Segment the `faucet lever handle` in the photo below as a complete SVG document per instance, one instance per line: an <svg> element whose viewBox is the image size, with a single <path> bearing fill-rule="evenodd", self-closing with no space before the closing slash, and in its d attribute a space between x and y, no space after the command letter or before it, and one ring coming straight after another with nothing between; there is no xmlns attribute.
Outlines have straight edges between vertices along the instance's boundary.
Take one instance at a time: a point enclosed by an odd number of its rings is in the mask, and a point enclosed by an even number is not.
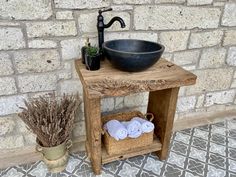
<svg viewBox="0 0 236 177"><path fill-rule="evenodd" d="M109 9L102 8L104 9L101 9L98 11L100 15L104 12L111 11L112 11L112 8L107 8Z"/></svg>

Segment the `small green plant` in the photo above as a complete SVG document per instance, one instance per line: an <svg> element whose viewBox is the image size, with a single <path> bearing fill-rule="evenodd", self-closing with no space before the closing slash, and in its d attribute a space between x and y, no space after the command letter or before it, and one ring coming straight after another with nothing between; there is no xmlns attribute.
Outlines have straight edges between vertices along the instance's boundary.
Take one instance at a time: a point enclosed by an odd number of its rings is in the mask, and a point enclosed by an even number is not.
<svg viewBox="0 0 236 177"><path fill-rule="evenodd" d="M87 47L86 51L88 56L93 57L97 55L98 53L98 48L95 46L90 46L88 47Z"/></svg>

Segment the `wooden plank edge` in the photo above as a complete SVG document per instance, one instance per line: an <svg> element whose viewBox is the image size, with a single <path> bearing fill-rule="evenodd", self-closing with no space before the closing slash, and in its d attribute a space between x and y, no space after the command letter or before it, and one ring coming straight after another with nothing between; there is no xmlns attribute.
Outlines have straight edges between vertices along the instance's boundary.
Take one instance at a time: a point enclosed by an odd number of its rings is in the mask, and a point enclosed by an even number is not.
<svg viewBox="0 0 236 177"><path fill-rule="evenodd" d="M154 152L161 150L162 145L158 139L155 139L153 143L153 144L147 146L134 149L130 150L120 154L110 155L108 155L105 148L103 146L102 151L102 164L105 164L113 161L126 159L132 157L149 153Z"/></svg>

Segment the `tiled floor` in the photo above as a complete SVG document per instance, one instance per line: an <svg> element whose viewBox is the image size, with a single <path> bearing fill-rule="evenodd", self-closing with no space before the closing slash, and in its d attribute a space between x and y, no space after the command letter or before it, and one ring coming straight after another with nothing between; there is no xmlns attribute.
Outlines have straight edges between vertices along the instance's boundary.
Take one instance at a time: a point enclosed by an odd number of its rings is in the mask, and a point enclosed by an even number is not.
<svg viewBox="0 0 236 177"><path fill-rule="evenodd" d="M103 166L102 177L156 177L160 176L171 177L193 177L197 176L202 177L236 177L236 118L230 120L226 120L223 122L213 124L185 130L174 133L172 138L170 150L168 159L165 161L159 161L157 157L153 154L149 154L132 158L122 161L117 161ZM84 153L71 155L68 166L65 171L59 174L48 174L46 168L42 162L35 162L37 163L11 167L0 171L0 176L5 177L21 177L25 176L32 177L43 177L47 176L60 177L66 176L75 177L87 177L94 176L91 170L91 166L89 160Z"/></svg>

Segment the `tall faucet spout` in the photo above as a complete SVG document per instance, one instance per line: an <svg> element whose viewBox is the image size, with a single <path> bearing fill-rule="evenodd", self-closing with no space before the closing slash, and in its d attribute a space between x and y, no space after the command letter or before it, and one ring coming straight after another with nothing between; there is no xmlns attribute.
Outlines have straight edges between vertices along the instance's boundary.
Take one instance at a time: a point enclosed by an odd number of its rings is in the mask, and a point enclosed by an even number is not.
<svg viewBox="0 0 236 177"><path fill-rule="evenodd" d="M116 16L112 18L108 24L104 25L104 28L108 28L116 21L118 21L120 23L121 27L121 28L125 28L126 24L125 26L125 23L122 18Z"/></svg>

